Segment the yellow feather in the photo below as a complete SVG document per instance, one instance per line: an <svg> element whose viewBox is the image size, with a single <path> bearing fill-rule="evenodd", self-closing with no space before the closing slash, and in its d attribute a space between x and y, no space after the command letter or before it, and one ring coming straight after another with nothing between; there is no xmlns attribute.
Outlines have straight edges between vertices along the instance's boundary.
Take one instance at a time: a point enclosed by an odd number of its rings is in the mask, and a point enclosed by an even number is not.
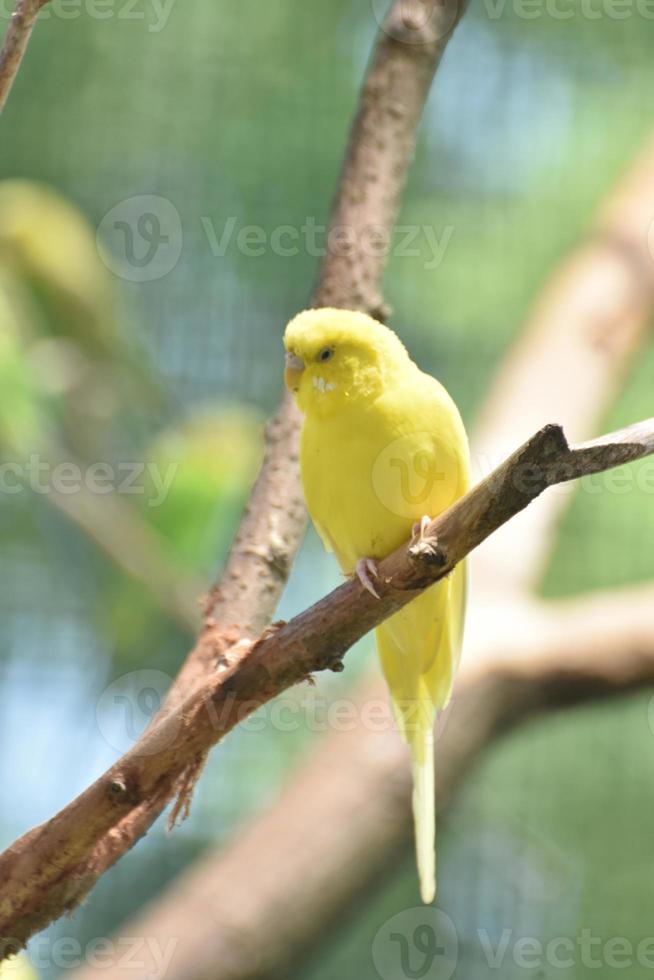
<svg viewBox="0 0 654 980"><path fill-rule="evenodd" d="M410 537L413 524L426 514L433 517L451 505L469 486L468 444L458 410L442 385L418 369L395 334L366 315L345 310L321 309L302 312L289 323L284 338L293 366L288 379L304 417L301 446L302 477L308 510L327 548L334 551L343 571L352 573L359 558L381 559ZM437 709L447 704L461 647L466 590L464 566L458 566L448 578L436 584L388 619L375 632L383 672L389 687L398 728L411 749L414 785L413 808L416 833L416 852L423 901L431 903L435 894L433 727Z"/></svg>

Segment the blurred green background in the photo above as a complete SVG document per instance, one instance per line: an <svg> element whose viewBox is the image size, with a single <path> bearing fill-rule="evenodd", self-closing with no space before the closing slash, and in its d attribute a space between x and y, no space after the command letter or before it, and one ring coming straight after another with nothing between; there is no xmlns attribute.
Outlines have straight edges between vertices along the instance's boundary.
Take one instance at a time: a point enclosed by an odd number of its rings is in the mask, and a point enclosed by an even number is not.
<svg viewBox="0 0 654 980"><path fill-rule="evenodd" d="M0 200L0 533L1 845L52 814L117 757L152 714L189 646L198 596L218 572L259 460L262 422L280 396L282 326L307 301L318 261L301 239L272 245L275 229L325 223L356 95L376 27L377 3L192 0L161 6L117 1L113 6L45 8L3 118ZM611 17L597 0L598 18L573 1L526 20L513 5L473 4L448 49L427 108L400 223L432 227L446 246L439 262L425 235L415 242L418 254L392 256L384 284L395 326L418 362L445 382L470 422L492 373L552 268L583 237L594 208L651 131L652 23L629 6L627 16ZM479 939L481 929L496 948L506 928L519 936L623 936L635 943L654 933L652 907L654 868L654 735L648 724L649 692L536 720L493 746L441 823L439 907L457 924L457 979L494 977ZM107 936L208 846L227 838L245 818L265 807L316 736L300 711L291 731L277 731L266 712L265 736L245 725L212 754L197 791L189 821L169 836L162 822L105 877L73 918L53 926L49 936ZM573 504L543 589L550 597L654 577L654 511L647 493L605 494ZM417 904L413 858L407 858L303 966L294 980L377 978L373 938L390 917ZM338 581L338 573L310 531L281 604L284 617L298 611ZM606 425L613 428L652 414L654 356L641 357ZM373 652L367 640L348 661L346 672L297 697L335 697L357 681ZM592 965L520 967L509 949L498 975L576 978L599 975ZM90 493L86 530L70 519L76 473L106 490ZM128 570L112 557L115 541L124 543ZM624 976L649 977L651 969L634 964ZM40 973L53 978L60 970L45 957ZM108 525L101 505L110 499L116 504ZM67 476L55 467L62 459L74 462Z"/></svg>

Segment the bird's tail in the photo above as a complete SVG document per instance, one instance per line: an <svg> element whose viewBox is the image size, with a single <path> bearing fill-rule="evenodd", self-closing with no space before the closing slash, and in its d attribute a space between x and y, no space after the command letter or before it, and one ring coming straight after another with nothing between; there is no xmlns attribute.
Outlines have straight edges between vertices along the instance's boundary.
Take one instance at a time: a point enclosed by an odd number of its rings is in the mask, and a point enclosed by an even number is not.
<svg viewBox="0 0 654 980"><path fill-rule="evenodd" d="M421 898L425 904L431 904L434 900L436 892L435 824L434 748L433 732L429 730L421 735L419 745L411 741L413 789L412 804L415 833L416 858L419 877Z"/></svg>
<svg viewBox="0 0 654 980"><path fill-rule="evenodd" d="M397 639L385 622L377 630L377 643L384 672L390 687L394 712L399 730L410 749L413 781L412 805L415 831L416 856L422 900L427 904L433 902L436 890L435 867L435 821L434 737L433 730L436 707L424 677L415 670L410 670Z"/></svg>
<svg viewBox="0 0 654 980"><path fill-rule="evenodd" d="M461 644L465 591L465 568L460 564L447 579L433 586L379 626L376 632L378 650L383 671L389 687L398 728L411 750L413 785L413 809L417 860L422 900L428 904L434 900L436 888L435 871L435 830L434 723L437 710L447 704Z"/></svg>

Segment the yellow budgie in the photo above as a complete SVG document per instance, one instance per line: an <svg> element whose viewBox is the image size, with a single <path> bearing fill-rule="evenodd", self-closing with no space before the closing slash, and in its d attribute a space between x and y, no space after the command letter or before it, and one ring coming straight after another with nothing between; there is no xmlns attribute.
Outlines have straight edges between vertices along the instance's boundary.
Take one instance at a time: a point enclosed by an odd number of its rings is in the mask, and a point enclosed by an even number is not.
<svg viewBox="0 0 654 980"><path fill-rule="evenodd" d="M286 351L285 380L304 415L301 443L301 469L305 496L310 515L327 549L334 552L344 573L357 575L362 585L375 595L376 562L423 528L423 518L439 514L467 490L469 479L469 455L466 435L457 408L443 387L413 363L396 334L364 313L328 308L303 311L287 325L284 340ZM465 601L465 567L460 564L447 578L433 585L376 629L378 653L391 696L398 727L410 747L414 782L413 802L417 861L423 902L430 903L435 897L435 821L433 732L436 710L447 703L461 647Z"/></svg>

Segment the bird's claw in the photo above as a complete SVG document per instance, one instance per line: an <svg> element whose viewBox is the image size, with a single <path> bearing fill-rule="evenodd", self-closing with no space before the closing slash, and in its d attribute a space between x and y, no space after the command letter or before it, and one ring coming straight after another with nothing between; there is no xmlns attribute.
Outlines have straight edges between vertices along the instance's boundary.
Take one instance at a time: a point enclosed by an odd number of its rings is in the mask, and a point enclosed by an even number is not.
<svg viewBox="0 0 654 980"><path fill-rule="evenodd" d="M379 576L376 562L370 558L362 558L357 561L355 570L355 574L362 586L376 598L379 600L380 596L373 583L372 578L377 579Z"/></svg>
<svg viewBox="0 0 654 980"><path fill-rule="evenodd" d="M428 515L422 515L420 522L413 523L412 534L412 539L418 538L419 542L423 539L427 528L431 522L432 518Z"/></svg>

